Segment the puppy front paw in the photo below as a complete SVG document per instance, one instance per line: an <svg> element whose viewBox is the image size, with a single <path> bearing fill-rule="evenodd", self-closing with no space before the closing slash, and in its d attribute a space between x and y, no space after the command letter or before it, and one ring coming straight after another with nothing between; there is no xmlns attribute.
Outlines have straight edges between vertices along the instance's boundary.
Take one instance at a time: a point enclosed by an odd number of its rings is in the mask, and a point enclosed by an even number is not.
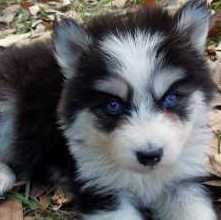
<svg viewBox="0 0 221 220"><path fill-rule="evenodd" d="M12 188L14 183L15 183L16 179L15 175L14 174L9 167L4 164L1 164L0 162L0 196L4 194L4 193L8 191Z"/></svg>

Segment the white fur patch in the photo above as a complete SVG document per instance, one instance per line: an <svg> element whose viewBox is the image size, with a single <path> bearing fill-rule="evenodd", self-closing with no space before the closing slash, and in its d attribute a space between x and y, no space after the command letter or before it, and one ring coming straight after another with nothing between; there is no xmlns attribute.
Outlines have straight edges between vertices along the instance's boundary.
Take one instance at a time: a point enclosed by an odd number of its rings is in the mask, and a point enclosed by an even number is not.
<svg viewBox="0 0 221 220"><path fill-rule="evenodd" d="M0 195L4 194L6 192L12 188L13 184L14 184L16 179L15 176L9 167L2 163L0 163Z"/></svg>
<svg viewBox="0 0 221 220"><path fill-rule="evenodd" d="M0 103L0 152L1 154L0 159L2 159L5 152L9 152L9 148L13 140L13 136L14 134L13 130L14 122L14 103L12 102L7 101L3 101L1 102Z"/></svg>
<svg viewBox="0 0 221 220"><path fill-rule="evenodd" d="M3 101L0 102L0 160L3 161L7 160L10 156L10 149L13 139L14 131L13 133L14 121L14 104L12 100L11 101L11 102L7 100L7 96L8 96L7 92L3 91L0 92L2 92L2 97L1 97ZM7 191L11 189L16 179L14 174L10 168L5 164L2 162L0 162L0 195L4 194ZM13 99L12 95L10 99ZM3 94L4 92L7 94Z"/></svg>
<svg viewBox="0 0 221 220"><path fill-rule="evenodd" d="M169 192L165 191L155 202L156 219L171 220L193 220L197 219L204 220L216 220L217 218L213 210L211 202L203 189L199 185L195 184L181 184L177 186L176 185L176 189L172 189Z"/></svg>
<svg viewBox="0 0 221 220"><path fill-rule="evenodd" d="M117 59L120 65L111 66L111 71L118 74L130 84L136 90L143 94L147 86L147 83L156 66L160 64L160 58L157 59L156 56L157 47L163 39L163 37L160 33L152 35L141 31L137 30L135 37L128 33L126 36L122 36L108 35L101 43L101 47L104 51Z"/></svg>
<svg viewBox="0 0 221 220"><path fill-rule="evenodd" d="M180 80L185 77L183 70L177 68L171 67L166 68L168 69L164 69L158 70L161 72L157 72L153 77L153 89L155 97L160 98L165 94L172 84L179 80Z"/></svg>

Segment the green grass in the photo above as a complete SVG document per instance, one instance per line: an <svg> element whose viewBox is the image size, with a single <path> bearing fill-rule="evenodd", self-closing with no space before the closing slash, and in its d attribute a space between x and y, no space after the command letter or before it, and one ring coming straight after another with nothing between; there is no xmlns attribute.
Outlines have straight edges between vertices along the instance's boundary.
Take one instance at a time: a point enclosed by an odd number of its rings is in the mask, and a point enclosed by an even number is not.
<svg viewBox="0 0 221 220"><path fill-rule="evenodd" d="M0 0L0 6L2 4L6 4L17 3L17 0Z"/></svg>
<svg viewBox="0 0 221 220"><path fill-rule="evenodd" d="M70 219L74 220L74 218L75 214L71 211L58 208L55 208L49 195L48 198L48 205L47 207L43 207L39 200L37 198L30 196L26 197L25 193L19 192L12 192L8 194L9 199L10 198L13 198L17 200L22 204L24 216L28 216L33 217L38 220L44 219L45 220L66 220Z"/></svg>
<svg viewBox="0 0 221 220"><path fill-rule="evenodd" d="M16 33L25 33L30 32L33 28L34 19L31 17L28 11L28 10L21 8L18 10L18 14L16 18L15 17L15 21Z"/></svg>
<svg viewBox="0 0 221 220"><path fill-rule="evenodd" d="M221 1L219 0L215 2L212 4L212 9L214 9L216 11L221 11Z"/></svg>
<svg viewBox="0 0 221 220"><path fill-rule="evenodd" d="M132 4L140 4L144 2L144 0L130 0Z"/></svg>
<svg viewBox="0 0 221 220"><path fill-rule="evenodd" d="M60 189L53 187L47 187L41 188L31 187L30 181L21 182L21 185L16 187L12 191L7 193L6 198L14 200L15 198L21 205L22 203L23 213L24 217L32 217L33 219L40 220L75 220L76 214L73 210L72 203L71 204L72 199L72 195L66 194Z"/></svg>

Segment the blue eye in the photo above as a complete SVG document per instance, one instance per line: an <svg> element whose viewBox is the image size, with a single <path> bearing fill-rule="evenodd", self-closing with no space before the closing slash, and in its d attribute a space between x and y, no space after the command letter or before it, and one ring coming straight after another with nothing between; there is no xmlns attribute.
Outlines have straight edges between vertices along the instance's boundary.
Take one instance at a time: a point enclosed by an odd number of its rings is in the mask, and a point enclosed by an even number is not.
<svg viewBox="0 0 221 220"><path fill-rule="evenodd" d="M111 115L118 115L122 113L123 107L121 103L117 101L113 101L109 102L106 106L106 112Z"/></svg>
<svg viewBox="0 0 221 220"><path fill-rule="evenodd" d="M177 96L173 94L165 96L165 98L164 98L162 103L163 107L167 109L168 108L172 108L176 106L177 102Z"/></svg>

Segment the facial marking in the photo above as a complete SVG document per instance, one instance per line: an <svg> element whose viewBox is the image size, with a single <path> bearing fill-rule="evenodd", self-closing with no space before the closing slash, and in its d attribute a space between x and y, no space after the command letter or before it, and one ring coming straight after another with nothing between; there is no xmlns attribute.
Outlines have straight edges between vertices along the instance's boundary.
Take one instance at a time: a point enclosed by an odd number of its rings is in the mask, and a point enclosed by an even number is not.
<svg viewBox="0 0 221 220"><path fill-rule="evenodd" d="M96 90L97 90L101 92L107 93L111 95L117 96L126 101L128 97L129 93L129 86L124 80L119 77L109 77L109 78L101 80L96 81L94 86Z"/></svg>
<svg viewBox="0 0 221 220"><path fill-rule="evenodd" d="M173 84L179 80L180 80L185 77L185 75L182 69L177 68L173 67L169 67L169 68L159 70L153 77L153 83L152 87L154 96L157 98L161 98Z"/></svg>
<svg viewBox="0 0 221 220"><path fill-rule="evenodd" d="M128 82L134 89L143 93L143 91L146 87L152 72L153 72L155 67L158 63L159 59L156 57L156 53L158 45L162 42L163 38L160 33L152 35L141 31L137 30L135 34L127 33L126 35L122 35L118 36L112 35L107 36L101 43L101 48L104 52L113 57L118 61L120 65L111 66L111 71L117 73Z"/></svg>

